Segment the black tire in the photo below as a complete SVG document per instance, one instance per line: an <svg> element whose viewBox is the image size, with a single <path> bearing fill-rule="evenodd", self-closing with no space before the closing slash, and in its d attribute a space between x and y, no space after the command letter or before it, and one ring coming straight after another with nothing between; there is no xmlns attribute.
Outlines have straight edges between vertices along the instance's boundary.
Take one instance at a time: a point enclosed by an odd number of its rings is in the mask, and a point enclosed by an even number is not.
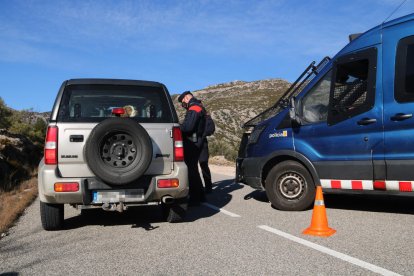
<svg viewBox="0 0 414 276"><path fill-rule="evenodd" d="M81 216L86 217L91 215L91 212L95 209L81 209L80 214Z"/></svg>
<svg viewBox="0 0 414 276"><path fill-rule="evenodd" d="M285 161L278 164L272 168L266 178L265 189L269 200L274 207L280 210L289 211L300 211L308 209L313 203L315 195L315 186L312 177L306 168L299 163L294 161Z"/></svg>
<svg viewBox="0 0 414 276"><path fill-rule="evenodd" d="M186 203L182 203L180 204L161 204L163 215L164 218L167 222L172 223L182 222L185 218L187 212L188 204Z"/></svg>
<svg viewBox="0 0 414 276"><path fill-rule="evenodd" d="M153 150L151 140L146 130L137 122L129 118L109 118L97 125L92 131L85 145L84 153L87 164L93 173L102 180L113 185L122 185L130 183L136 180L143 175L151 163Z"/></svg>
<svg viewBox="0 0 414 276"><path fill-rule="evenodd" d="M42 226L44 230L52 231L56 230L60 230L63 228L64 222L64 204L52 204L41 202L40 203L40 209Z"/></svg>

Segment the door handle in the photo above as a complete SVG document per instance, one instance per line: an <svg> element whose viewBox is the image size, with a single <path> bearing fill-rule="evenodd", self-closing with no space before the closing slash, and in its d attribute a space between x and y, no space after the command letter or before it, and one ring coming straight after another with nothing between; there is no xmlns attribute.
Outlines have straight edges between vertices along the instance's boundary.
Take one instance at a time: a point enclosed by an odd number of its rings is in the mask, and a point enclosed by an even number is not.
<svg viewBox="0 0 414 276"><path fill-rule="evenodd" d="M391 117L392 122L393 121L402 121L410 118L413 117L413 114L406 114L402 113L398 113Z"/></svg>
<svg viewBox="0 0 414 276"><path fill-rule="evenodd" d="M372 124L377 122L377 119L373 118L364 118L360 120L356 123L359 125L367 125Z"/></svg>

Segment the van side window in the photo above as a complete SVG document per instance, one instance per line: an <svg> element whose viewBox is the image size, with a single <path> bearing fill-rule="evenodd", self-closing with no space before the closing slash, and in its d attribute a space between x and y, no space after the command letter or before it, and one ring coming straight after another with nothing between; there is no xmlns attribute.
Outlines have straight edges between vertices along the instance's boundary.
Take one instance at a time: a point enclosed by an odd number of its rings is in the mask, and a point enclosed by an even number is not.
<svg viewBox="0 0 414 276"><path fill-rule="evenodd" d="M411 36L401 39L398 44L396 57L395 80L395 89L394 96L397 102L414 102L414 36Z"/></svg>
<svg viewBox="0 0 414 276"><path fill-rule="evenodd" d="M301 109L302 117L302 124L306 125L307 124L323 122L327 120L329 99L330 86L331 84L332 71L330 70L304 97L302 100L302 111Z"/></svg>
<svg viewBox="0 0 414 276"><path fill-rule="evenodd" d="M370 110L373 106L375 98L375 90L376 60L377 52L375 48L366 50L342 57L337 60L334 69L334 76L331 88L330 99L330 107L328 117L328 124L332 125Z"/></svg>

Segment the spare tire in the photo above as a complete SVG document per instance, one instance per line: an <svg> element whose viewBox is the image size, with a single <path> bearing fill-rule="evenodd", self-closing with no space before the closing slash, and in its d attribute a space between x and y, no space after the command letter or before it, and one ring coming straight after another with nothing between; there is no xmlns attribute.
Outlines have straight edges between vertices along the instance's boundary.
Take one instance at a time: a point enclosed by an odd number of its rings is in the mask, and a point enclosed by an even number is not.
<svg viewBox="0 0 414 276"><path fill-rule="evenodd" d="M93 129L85 145L84 152L86 161L91 171L99 178L105 182L115 185L121 185L130 183L136 180L143 175L150 165L152 158L152 142L146 130L137 122L129 118L110 118L103 121Z"/></svg>

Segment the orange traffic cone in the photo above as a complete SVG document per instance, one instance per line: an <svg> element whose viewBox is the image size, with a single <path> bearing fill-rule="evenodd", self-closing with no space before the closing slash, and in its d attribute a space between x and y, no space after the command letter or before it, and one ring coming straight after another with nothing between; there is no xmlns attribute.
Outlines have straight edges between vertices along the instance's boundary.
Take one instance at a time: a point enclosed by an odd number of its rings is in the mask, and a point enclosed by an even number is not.
<svg viewBox="0 0 414 276"><path fill-rule="evenodd" d="M310 235L327 237L333 235L336 231L328 226L328 222L326 212L323 196L322 190L321 186L317 186L316 194L311 224L308 228L303 231L303 234Z"/></svg>

